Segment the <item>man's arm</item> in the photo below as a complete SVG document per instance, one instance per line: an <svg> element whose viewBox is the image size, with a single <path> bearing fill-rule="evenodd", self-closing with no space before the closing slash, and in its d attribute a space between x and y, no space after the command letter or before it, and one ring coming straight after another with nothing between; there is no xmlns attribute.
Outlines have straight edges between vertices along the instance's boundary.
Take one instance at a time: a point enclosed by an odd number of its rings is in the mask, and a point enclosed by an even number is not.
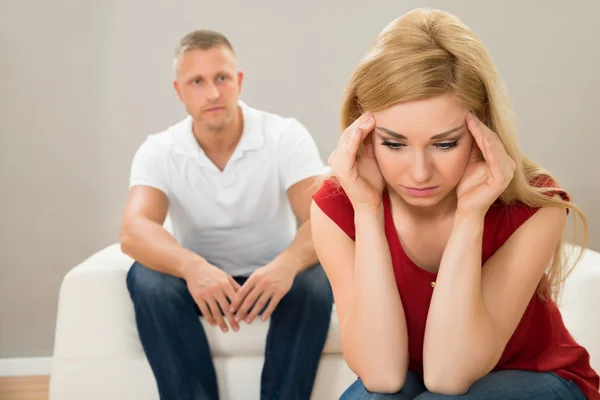
<svg viewBox="0 0 600 400"><path fill-rule="evenodd" d="M181 246L170 233L163 228L168 209L168 197L160 190L147 186L140 185L131 187L124 213L120 241L122 251L130 256L148 268L184 279L191 294L206 320L213 326L219 325L223 332L227 332L228 328L221 312L221 309L233 330L237 331L239 327L232 313L228 311L229 299L233 299L239 286L232 277L209 263L201 256Z"/></svg>
<svg viewBox="0 0 600 400"><path fill-rule="evenodd" d="M297 119L291 119L279 141L278 161L279 165L281 184L287 191L287 196L297 220L298 228L296 235L291 245L280 254L273 262L282 264L298 273L316 264L318 260L312 239L311 230L309 219L312 197L319 188L318 183L325 170L317 145L309 131Z"/></svg>
<svg viewBox="0 0 600 400"><path fill-rule="evenodd" d="M298 182L288 189L287 194L298 224L298 229L295 237L292 243L274 259L273 263L280 263L292 269L298 273L316 264L318 260L312 238L310 223L310 207L314 193L318 190L317 183L317 178L311 177Z"/></svg>
<svg viewBox="0 0 600 400"><path fill-rule="evenodd" d="M133 186L130 190L126 204L122 221L120 237L120 243L122 251L146 267L168 274L179 277L183 277L183 271L186 266L192 264L197 264L207 262L202 257L182 247L175 239L163 226L168 210L168 197L160 190L147 186Z"/></svg>

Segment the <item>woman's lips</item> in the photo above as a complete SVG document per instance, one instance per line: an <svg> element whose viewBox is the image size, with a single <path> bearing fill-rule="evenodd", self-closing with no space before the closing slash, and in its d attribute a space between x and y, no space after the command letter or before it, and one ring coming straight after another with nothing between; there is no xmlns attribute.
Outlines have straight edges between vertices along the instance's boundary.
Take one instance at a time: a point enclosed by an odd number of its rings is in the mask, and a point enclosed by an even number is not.
<svg viewBox="0 0 600 400"><path fill-rule="evenodd" d="M438 187L438 186L419 188L417 188L402 186L405 191L406 192L410 195L416 197L425 197L433 193Z"/></svg>

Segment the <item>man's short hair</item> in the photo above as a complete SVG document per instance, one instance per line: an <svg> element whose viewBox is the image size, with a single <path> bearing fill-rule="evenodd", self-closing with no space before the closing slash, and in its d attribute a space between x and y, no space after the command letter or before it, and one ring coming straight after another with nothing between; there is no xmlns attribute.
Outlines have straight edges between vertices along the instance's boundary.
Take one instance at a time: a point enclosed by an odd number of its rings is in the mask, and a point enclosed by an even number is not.
<svg viewBox="0 0 600 400"><path fill-rule="evenodd" d="M225 35L215 31L207 30L197 30L189 33L181 39L175 51L175 57L178 58L179 56L187 51L196 49L207 50L218 47L225 47L235 53L232 45Z"/></svg>
<svg viewBox="0 0 600 400"><path fill-rule="evenodd" d="M188 51L197 49L204 50L221 47L229 49L234 55L235 52L230 42L225 35L215 31L207 30L197 30L189 33L181 39L175 50L175 56L173 62L173 70L176 78L177 74L178 66L181 55Z"/></svg>

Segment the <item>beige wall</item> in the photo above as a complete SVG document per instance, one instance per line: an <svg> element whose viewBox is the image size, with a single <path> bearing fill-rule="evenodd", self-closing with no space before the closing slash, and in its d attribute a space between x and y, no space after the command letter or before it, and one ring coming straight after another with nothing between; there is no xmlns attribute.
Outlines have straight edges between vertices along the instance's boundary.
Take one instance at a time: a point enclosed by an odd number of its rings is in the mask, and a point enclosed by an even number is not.
<svg viewBox="0 0 600 400"><path fill-rule="evenodd" d="M0 358L51 355L58 288L64 274L91 253L117 240L120 214L126 193L128 170L132 154L147 134L161 129L185 116L171 88L171 53L176 42L186 31L202 27L224 31L233 42L247 76L243 98L251 105L298 118L312 131L325 159L336 143L339 104L344 81L367 46L391 19L416 6L446 7L472 26L488 46L506 80L516 108L524 149L537 161L552 170L588 214L591 225L591 247L600 250L600 214L597 209L600 199L597 113L600 108L598 38L600 34L600 1L588 0L566 6L541 0L500 2L460 1L378 1L366 6L366 1L306 1L150 2L138 0L83 2L72 0L38 1L4 0L0 3L0 202Z"/></svg>

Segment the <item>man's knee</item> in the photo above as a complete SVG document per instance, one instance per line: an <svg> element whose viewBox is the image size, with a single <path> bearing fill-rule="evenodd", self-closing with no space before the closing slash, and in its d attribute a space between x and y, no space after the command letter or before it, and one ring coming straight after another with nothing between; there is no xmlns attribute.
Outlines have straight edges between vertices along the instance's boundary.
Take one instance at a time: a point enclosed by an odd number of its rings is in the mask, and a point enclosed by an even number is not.
<svg viewBox="0 0 600 400"><path fill-rule="evenodd" d="M153 303L157 302L164 303L182 297L187 292L187 286L183 280L148 268L137 262L135 262L128 272L126 281L129 292L134 303Z"/></svg>
<svg viewBox="0 0 600 400"><path fill-rule="evenodd" d="M323 307L330 310L333 302L333 296L330 284L324 271L320 264L316 264L300 273L295 278L291 289L288 295L292 301L297 301L306 302L316 307Z"/></svg>

